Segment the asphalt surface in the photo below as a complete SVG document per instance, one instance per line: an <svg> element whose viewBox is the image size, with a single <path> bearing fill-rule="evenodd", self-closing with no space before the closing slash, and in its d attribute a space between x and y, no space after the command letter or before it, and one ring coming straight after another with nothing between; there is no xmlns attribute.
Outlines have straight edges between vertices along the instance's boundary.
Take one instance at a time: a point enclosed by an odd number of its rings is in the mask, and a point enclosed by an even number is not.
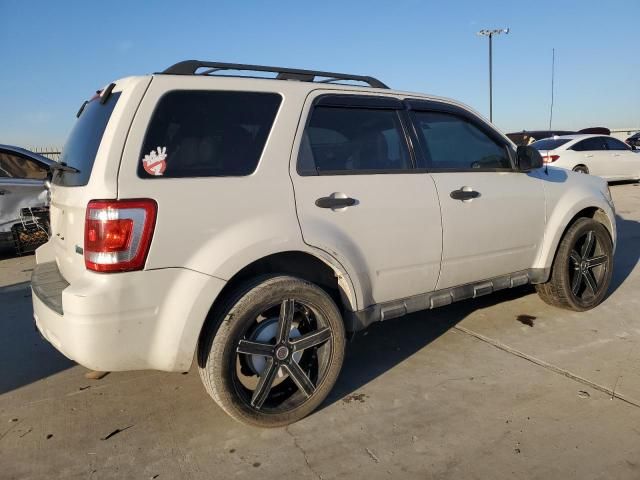
<svg viewBox="0 0 640 480"><path fill-rule="evenodd" d="M640 187L636 183L611 186L618 211L619 242L610 297L597 309L584 313L562 311L545 305L529 286L376 325L350 343L345 366L334 392L319 411L287 429L263 430L243 426L228 418L206 394L194 369L187 374L148 372L113 373L100 380L84 379L86 370L63 357L39 337L33 329L29 282L33 256L0 259L0 479L52 478L225 479L230 478L289 479L375 478L582 479L640 479L640 273Z"/></svg>

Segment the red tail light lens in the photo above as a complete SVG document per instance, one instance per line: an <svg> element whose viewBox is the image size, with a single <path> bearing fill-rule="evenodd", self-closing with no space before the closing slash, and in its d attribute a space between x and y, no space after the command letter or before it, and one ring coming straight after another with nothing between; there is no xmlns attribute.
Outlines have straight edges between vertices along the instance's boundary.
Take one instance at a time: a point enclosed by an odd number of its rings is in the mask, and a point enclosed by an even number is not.
<svg viewBox="0 0 640 480"><path fill-rule="evenodd" d="M546 163L551 163L556 161L561 157L558 155L550 155L546 156L542 156L543 162Z"/></svg>
<svg viewBox="0 0 640 480"><path fill-rule="evenodd" d="M100 272L119 272L143 269L153 234L157 209L157 205L155 201L147 199L140 200L99 200L89 202L86 213L84 243L84 251L85 265L87 269Z"/></svg>

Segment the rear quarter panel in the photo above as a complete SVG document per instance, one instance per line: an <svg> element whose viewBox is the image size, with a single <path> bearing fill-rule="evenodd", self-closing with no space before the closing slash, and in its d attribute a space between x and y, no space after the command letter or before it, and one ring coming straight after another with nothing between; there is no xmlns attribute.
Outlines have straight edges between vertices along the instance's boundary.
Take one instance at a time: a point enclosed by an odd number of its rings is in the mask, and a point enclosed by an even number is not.
<svg viewBox="0 0 640 480"><path fill-rule="evenodd" d="M279 82L251 82L250 88L246 81L229 78L219 78L159 75L153 78L133 122L124 151L118 181L120 198L152 198L159 204L155 230L146 265L147 269L182 267L205 273L226 280L254 259L303 245L295 211L293 191L288 172L289 155L304 95L297 95L295 87L284 92L278 88ZM144 155L141 151L147 127L159 100L164 94L173 90L227 90L276 92L282 96L282 101L256 171L252 175L232 177L167 178L163 177L144 179L138 177L137 168ZM171 162L171 152L167 150L167 163Z"/></svg>

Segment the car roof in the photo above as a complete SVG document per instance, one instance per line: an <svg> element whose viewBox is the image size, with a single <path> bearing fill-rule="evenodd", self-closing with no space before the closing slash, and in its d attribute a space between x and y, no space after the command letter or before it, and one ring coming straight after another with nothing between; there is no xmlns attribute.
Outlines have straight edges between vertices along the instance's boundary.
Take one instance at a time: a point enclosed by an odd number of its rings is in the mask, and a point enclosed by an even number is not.
<svg viewBox="0 0 640 480"><path fill-rule="evenodd" d="M571 135L553 136L541 140L557 139L578 140L595 137L609 137L608 135L600 134L573 134Z"/></svg>
<svg viewBox="0 0 640 480"><path fill-rule="evenodd" d="M58 163L56 161L42 155L23 148L22 147L0 144L0 151L5 151L13 153L20 154L36 161L50 167Z"/></svg>

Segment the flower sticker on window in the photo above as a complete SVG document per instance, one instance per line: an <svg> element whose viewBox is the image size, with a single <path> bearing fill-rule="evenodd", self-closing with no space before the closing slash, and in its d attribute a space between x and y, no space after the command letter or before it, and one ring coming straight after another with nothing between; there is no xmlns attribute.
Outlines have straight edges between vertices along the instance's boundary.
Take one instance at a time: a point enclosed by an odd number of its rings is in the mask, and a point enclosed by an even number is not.
<svg viewBox="0 0 640 480"><path fill-rule="evenodd" d="M166 147L157 147L157 149L153 150L142 159L143 168L148 174L156 176L162 176L166 168L166 160L167 156L166 151Z"/></svg>

